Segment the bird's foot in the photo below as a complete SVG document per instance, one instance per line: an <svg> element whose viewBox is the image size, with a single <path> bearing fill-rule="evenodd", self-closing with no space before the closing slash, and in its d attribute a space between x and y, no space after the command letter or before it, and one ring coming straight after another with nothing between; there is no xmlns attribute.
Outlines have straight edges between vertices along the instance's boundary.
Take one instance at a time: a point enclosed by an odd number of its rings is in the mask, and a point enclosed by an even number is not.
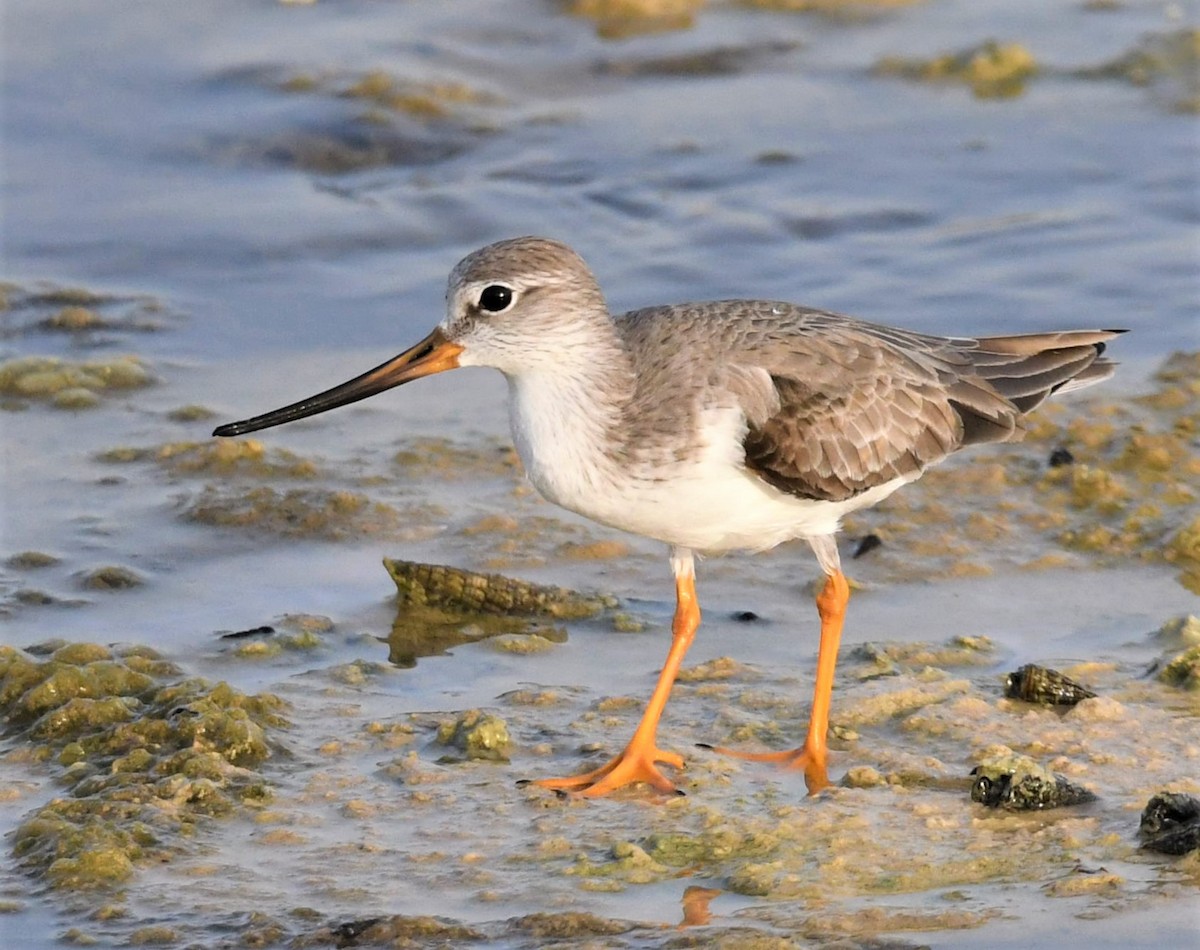
<svg viewBox="0 0 1200 950"><path fill-rule="evenodd" d="M685 766L681 755L660 750L652 743L640 744L632 742L622 752L597 769L574 776L534 780L531 784L550 789L591 797L598 797L636 782L645 782L661 792L671 794L682 794L671 781L662 774L654 763L660 762L681 770Z"/></svg>
<svg viewBox="0 0 1200 950"><path fill-rule="evenodd" d="M774 752L748 752L725 747L705 746L720 754L749 761L774 763L786 769L803 771L807 788L810 795L815 795L830 785L826 762L828 758L824 749L815 750L806 743L804 746L790 750Z"/></svg>

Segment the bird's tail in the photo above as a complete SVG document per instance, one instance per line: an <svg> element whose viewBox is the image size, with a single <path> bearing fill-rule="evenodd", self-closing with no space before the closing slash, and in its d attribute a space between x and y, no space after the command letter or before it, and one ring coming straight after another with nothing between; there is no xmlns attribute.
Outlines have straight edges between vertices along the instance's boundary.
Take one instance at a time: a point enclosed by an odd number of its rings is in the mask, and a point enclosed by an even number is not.
<svg viewBox="0 0 1200 950"><path fill-rule="evenodd" d="M1118 365L1102 356L1107 342L1125 330L1076 330L979 338L971 357L976 373L1023 413L1031 411L1052 394L1071 392L1099 382L1111 376Z"/></svg>

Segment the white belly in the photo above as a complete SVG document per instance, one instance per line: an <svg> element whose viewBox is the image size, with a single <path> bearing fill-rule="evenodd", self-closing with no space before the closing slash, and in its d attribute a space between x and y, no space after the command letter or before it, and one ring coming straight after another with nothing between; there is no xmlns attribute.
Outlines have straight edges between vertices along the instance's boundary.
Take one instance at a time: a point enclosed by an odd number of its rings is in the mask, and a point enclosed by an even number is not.
<svg viewBox="0 0 1200 950"><path fill-rule="evenodd" d="M801 499L779 491L744 469L742 443L746 427L741 413L732 409L714 410L701 415L699 431L690 435L702 445L688 460L653 464L623 463L605 452L604 436L580 417L579 408L546 399L530 399L519 384L512 386L510 410L515 444L533 484L548 500L601 523L678 546L701 551L764 550L791 539L832 535L845 514L877 503L910 479L899 478L841 503Z"/></svg>

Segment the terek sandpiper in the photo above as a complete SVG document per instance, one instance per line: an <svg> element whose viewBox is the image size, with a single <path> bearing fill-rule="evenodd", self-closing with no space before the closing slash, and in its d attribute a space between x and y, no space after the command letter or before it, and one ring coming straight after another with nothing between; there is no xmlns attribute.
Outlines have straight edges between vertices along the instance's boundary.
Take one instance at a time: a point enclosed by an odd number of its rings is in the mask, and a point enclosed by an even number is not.
<svg viewBox="0 0 1200 950"><path fill-rule="evenodd" d="M234 436L324 412L412 380L461 366L494 366L508 379L512 436L529 478L546 499L601 523L668 543L677 592L671 648L643 717L626 749L601 767L576 776L538 780L540 785L596 797L639 780L667 793L676 789L656 763L682 768L683 757L657 748L656 730L677 673L699 623L693 552L760 551L798 537L808 541L827 578L816 599L821 625L815 692L804 745L787 752L740 755L803 769L810 794L828 785L826 737L836 659L849 593L834 539L843 515L877 503L961 447L1021 438L1024 415L1053 393L1070 391L1111 376L1114 365L1099 355L1119 330L1076 330L967 339L924 335L777 301L737 300L659 306L612 316L593 272L570 247L550 239L523 237L494 243L465 257L449 275L446 317L425 339L395 358L348 382L281 409L215 429L216 436Z"/></svg>

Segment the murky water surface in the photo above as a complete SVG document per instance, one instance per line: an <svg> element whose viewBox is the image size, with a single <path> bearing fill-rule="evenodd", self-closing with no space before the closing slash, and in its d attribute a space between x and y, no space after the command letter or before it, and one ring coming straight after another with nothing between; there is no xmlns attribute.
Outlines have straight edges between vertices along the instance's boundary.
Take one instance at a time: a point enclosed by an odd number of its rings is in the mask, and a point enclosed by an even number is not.
<svg viewBox="0 0 1200 950"><path fill-rule="evenodd" d="M1156 790L1200 793L1196 658L1157 674L1195 643L1170 620L1198 610L1200 535L1197 359L1168 355L1199 350L1196 13L1186 5L1141 2L491 3L129 3L111 7L12 0L4 19L4 252L0 392L4 472L0 580L8 677L0 791L0 933L14 945L321 946L339 943L536 947L555 939L615 947L963 945L1182 946L1196 934L1197 861L1139 850L1137 813ZM508 445L501 379L466 370L241 443L212 443L212 425L272 408L354 375L420 338L439 317L445 273L465 251L524 232L567 239L593 264L614 308L734 295L785 298L942 334L1123 326L1115 381L1039 415L1027 442L958 459L847 526L843 549L855 581L832 718L836 789L809 800L799 778L694 748L700 742L786 748L803 733L815 659L814 562L804 545L701 563L702 630L663 722L662 743L687 755L683 799L632 793L586 804L515 786L516 779L570 771L624 744L666 649L672 591L663 550L553 509L528 488ZM533 631L458 625L451 639L417 637L397 614L384 555L611 593L618 605L589 620L547 621ZM970 768L1005 749L1025 754L1100 796L1093 804L1029 815L971 804ZM1100 694L1065 712L1003 699L1004 673L1030 661L1060 668ZM94 705L25 699L14 684L49 662ZM500 719L508 740L480 760L464 735ZM76 643L116 645L89 673L55 647ZM883 547L848 558L870 532ZM1076 462L1050 468L1056 448Z"/></svg>

